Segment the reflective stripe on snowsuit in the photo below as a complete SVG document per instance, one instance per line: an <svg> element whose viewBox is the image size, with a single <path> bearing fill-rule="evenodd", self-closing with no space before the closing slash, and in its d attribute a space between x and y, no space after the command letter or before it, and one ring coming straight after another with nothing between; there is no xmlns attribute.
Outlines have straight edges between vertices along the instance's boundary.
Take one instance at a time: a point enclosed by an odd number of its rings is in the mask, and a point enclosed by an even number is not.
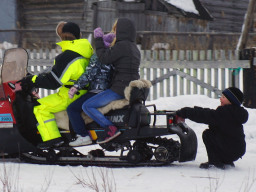
<svg viewBox="0 0 256 192"><path fill-rule="evenodd" d="M56 123L54 113L65 110L68 106L70 104L82 95L86 93L86 90L79 90L80 94L79 95L75 95L73 99L69 99L68 97L68 93L69 89L65 87L61 87L58 93L52 94L48 96L38 100L38 102L42 105L35 106L34 109L34 113L38 122L38 126L37 127L43 141L47 141L56 138L61 137L59 130Z"/></svg>
<svg viewBox="0 0 256 192"><path fill-rule="evenodd" d="M52 71L47 74L39 75L38 74L38 78L34 78L33 80L38 87L48 88L50 80L53 80L55 84L59 84L60 87L58 92L37 100L41 104L34 107L34 113L38 122L38 130L44 142L50 140L57 138L61 136L56 123L54 113L66 110L67 106L77 99L82 95L86 93L86 90L79 90L80 94L74 96L73 99L69 99L68 93L69 89L64 86L73 85L76 80L84 73L86 68L88 64L93 51L89 42L82 40L68 41L63 41L59 43L65 56L70 53L72 55L70 51L75 52L81 55L72 59L66 62L61 58L55 59L55 65ZM63 62L57 62L61 60Z"/></svg>

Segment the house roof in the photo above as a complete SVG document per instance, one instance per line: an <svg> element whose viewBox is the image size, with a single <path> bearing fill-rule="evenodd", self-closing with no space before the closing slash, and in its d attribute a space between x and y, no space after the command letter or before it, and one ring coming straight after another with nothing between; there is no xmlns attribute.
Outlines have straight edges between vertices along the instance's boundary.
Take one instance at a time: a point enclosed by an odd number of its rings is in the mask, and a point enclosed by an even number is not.
<svg viewBox="0 0 256 192"><path fill-rule="evenodd" d="M213 20L213 18L209 12L202 4L199 0L158 0L159 2L165 6L170 14L180 14L184 16L185 17L189 17L207 20Z"/></svg>

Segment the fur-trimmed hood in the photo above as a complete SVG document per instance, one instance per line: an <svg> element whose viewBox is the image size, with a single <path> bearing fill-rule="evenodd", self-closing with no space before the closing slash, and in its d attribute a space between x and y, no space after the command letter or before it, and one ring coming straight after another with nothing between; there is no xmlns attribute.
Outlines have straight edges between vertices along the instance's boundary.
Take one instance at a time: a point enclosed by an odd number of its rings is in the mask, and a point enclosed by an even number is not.
<svg viewBox="0 0 256 192"><path fill-rule="evenodd" d="M129 86L125 88L124 93L126 100L130 101L131 91L134 87L136 87L140 89L145 88L150 88L152 85L150 81L143 79L138 79L140 80L135 80L130 82Z"/></svg>

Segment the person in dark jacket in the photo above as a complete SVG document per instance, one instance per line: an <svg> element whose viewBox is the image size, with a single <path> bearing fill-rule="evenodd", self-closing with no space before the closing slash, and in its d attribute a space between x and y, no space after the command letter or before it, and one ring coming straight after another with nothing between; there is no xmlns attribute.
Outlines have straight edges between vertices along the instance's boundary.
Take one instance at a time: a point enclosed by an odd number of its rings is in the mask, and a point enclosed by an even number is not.
<svg viewBox="0 0 256 192"><path fill-rule="evenodd" d="M176 112L177 115L183 118L187 118L198 123L203 123L209 125L209 129L205 130L202 135L203 141L206 147L208 158L208 162L200 164L200 168L209 169L207 168L215 167L223 169L228 165L234 166L233 162L239 159L245 154L246 148L245 136L242 124L246 123L248 119L248 111L241 106L244 97L242 92L237 88L231 87L224 90L220 99L221 104L216 110L207 108L196 107L192 108L186 107L181 109Z"/></svg>
<svg viewBox="0 0 256 192"><path fill-rule="evenodd" d="M130 19L124 18L119 18L115 23L113 28L114 28L116 35L116 39L115 44L110 48L112 49L107 49L104 45L102 37L103 35L101 28L96 28L94 31L96 53L98 57L100 62L107 64L112 64L115 69L114 73L111 87L105 91L98 94L89 99L83 104L82 108L85 113L97 123L102 127L105 128L105 137L101 139L98 139L97 143L101 144L110 141L122 133L113 125L113 123L109 120L100 112L97 109L108 104L112 101L122 99L124 98L124 90L126 86L128 86L131 81L139 79L140 52L135 42L136 36L136 30L134 24Z"/></svg>
<svg viewBox="0 0 256 192"><path fill-rule="evenodd" d="M77 91L84 89L88 89L88 92L72 103L68 106L67 111L69 118L71 124L73 129L76 134L76 139L68 144L71 146L80 146L92 144L92 140L89 134L85 124L84 120L81 115L82 111L82 105L86 100L99 93L109 88L111 84L112 75L114 70L112 65L107 65L100 63L96 54L94 53L90 60L90 62L86 70L74 84L74 86L70 88L69 92L69 96L72 100L73 96L79 92ZM113 41L115 37L115 33L109 33L105 35L104 34L103 39L105 47L109 47Z"/></svg>

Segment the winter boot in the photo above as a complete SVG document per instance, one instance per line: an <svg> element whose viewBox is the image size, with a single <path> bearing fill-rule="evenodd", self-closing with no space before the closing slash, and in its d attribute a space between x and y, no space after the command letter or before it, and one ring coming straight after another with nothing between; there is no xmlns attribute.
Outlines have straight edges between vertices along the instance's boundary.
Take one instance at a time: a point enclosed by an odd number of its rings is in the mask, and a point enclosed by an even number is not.
<svg viewBox="0 0 256 192"><path fill-rule="evenodd" d="M46 141L42 143L39 143L37 146L37 148L42 149L42 150L52 148L59 147L64 144L64 140L63 142L62 138L59 137L59 138L54 139Z"/></svg>
<svg viewBox="0 0 256 192"><path fill-rule="evenodd" d="M69 143L69 145L74 147L75 146L83 146L87 145L92 144L92 140L91 140L90 136L86 136L84 137L80 135L77 135L77 136L76 140L73 141Z"/></svg>
<svg viewBox="0 0 256 192"><path fill-rule="evenodd" d="M105 155L104 151L100 149L95 149L97 150L92 150L88 153L94 157L105 157Z"/></svg>
<svg viewBox="0 0 256 192"><path fill-rule="evenodd" d="M204 169L209 169L210 167L210 166L209 162L204 162L206 163L201 163L199 167L199 168Z"/></svg>
<svg viewBox="0 0 256 192"><path fill-rule="evenodd" d="M229 163L225 163L225 167L228 168L234 168L235 166L236 165L232 162L227 162Z"/></svg>
<svg viewBox="0 0 256 192"><path fill-rule="evenodd" d="M225 164L221 163L216 163L204 162L206 163L201 163L199 167L199 168L206 169L215 168L213 167L218 168L224 170L225 168Z"/></svg>
<svg viewBox="0 0 256 192"><path fill-rule="evenodd" d="M116 128L118 127L116 127L112 125L113 126L109 126L105 131L105 137L101 138L98 139L97 143L100 144L108 142L113 139L120 135L122 133Z"/></svg>

